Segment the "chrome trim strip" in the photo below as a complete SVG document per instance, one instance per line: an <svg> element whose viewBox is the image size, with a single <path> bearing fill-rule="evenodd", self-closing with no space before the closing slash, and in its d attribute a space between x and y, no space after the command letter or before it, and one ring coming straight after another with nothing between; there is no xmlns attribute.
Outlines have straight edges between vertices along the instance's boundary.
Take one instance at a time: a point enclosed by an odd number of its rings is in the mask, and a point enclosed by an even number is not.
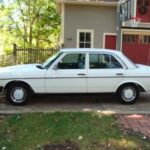
<svg viewBox="0 0 150 150"><path fill-rule="evenodd" d="M49 79L53 79L57 78L55 79L64 78L135 78L133 79L138 78L150 78L150 76L102 76L98 77L90 76L92 77L83 76L85 77L80 76L78 77L46 77L42 78L44 77L32 78L8 78L0 79L1 80L11 80L16 81L28 79L30 80L33 79L44 79L42 80Z"/></svg>

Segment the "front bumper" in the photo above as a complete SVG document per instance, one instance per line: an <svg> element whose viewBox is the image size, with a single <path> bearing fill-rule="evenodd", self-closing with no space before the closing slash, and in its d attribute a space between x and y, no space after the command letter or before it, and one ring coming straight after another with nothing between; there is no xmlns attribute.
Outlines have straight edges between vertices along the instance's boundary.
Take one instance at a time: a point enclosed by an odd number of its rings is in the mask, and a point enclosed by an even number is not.
<svg viewBox="0 0 150 150"><path fill-rule="evenodd" d="M3 95L4 91L4 87L0 86L0 95Z"/></svg>

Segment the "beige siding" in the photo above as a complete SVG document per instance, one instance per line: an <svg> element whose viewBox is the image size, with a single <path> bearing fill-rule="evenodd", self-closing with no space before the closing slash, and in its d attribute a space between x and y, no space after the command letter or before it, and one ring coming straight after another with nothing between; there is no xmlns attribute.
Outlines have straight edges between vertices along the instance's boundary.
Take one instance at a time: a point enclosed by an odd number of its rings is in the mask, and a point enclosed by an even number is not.
<svg viewBox="0 0 150 150"><path fill-rule="evenodd" d="M64 46L65 48L76 47L77 37L77 29L93 29L94 31L94 47L97 48L103 47L103 34L104 32L109 33L116 33L116 7L104 6L97 6L79 5L72 5L66 4L65 7L65 15L64 42Z"/></svg>

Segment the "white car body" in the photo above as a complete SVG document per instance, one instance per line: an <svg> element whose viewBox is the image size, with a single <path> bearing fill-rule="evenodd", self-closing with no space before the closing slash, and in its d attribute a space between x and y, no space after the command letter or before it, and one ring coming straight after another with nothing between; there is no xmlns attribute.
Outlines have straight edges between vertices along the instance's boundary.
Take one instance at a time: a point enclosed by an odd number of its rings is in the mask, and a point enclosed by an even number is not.
<svg viewBox="0 0 150 150"><path fill-rule="evenodd" d="M27 84L31 88L34 93L42 93L40 94L49 93L115 93L118 89L120 87L125 84L134 84L139 87L141 92L150 92L150 67L142 65L135 65L124 56L121 52L103 49L64 49L60 50L60 54L58 58L48 67L43 68L41 67L36 67L41 64L35 64L19 65L1 68L0 69L0 85L1 93L3 94L8 84L12 83L21 82ZM122 68L94 69L90 69L89 64L89 54L93 54L94 57L98 54L106 54L111 55L121 64ZM85 64L84 69L62 69L56 68L57 64L68 54L78 54L80 53L85 54ZM95 59L93 56L93 62Z"/></svg>

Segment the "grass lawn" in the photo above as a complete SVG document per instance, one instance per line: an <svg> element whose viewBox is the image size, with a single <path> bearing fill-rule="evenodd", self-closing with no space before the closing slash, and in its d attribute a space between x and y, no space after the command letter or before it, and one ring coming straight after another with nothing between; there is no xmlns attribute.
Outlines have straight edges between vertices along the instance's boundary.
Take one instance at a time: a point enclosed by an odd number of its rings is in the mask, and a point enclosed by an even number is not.
<svg viewBox="0 0 150 150"><path fill-rule="evenodd" d="M114 116L108 115L102 115L94 113L87 113L75 112L77 113L69 112L65 112L63 113L58 112L46 114L42 113L24 114L18 114L7 116L0 124L0 150L36 150L34 149L40 150L44 144L48 144L61 143L65 143L65 141L69 141L73 143L78 146L80 150L135 150L150 150L150 142L142 139L142 137L138 135L134 134L123 134L117 126L115 120Z"/></svg>

